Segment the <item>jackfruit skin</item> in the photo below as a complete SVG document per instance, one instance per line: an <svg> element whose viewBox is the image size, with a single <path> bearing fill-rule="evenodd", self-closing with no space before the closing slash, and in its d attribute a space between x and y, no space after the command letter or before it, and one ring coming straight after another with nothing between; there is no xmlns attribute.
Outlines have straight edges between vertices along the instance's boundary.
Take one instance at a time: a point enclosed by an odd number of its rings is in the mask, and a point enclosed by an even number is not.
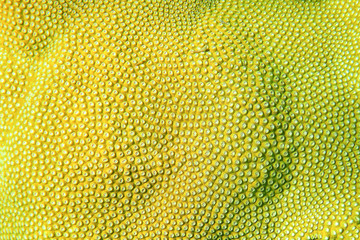
<svg viewBox="0 0 360 240"><path fill-rule="evenodd" d="M360 131L359 68L360 46L360 2L355 0L283 1L258 0L180 1L72 1L0 1L0 240L27 239L360 239L359 190Z"/></svg>

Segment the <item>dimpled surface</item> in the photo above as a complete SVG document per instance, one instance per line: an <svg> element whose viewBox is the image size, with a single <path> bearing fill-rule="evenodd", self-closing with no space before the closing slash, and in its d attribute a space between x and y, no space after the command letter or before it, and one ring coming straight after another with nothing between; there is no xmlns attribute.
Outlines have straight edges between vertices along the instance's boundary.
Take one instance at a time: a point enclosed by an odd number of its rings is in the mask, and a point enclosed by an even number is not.
<svg viewBox="0 0 360 240"><path fill-rule="evenodd" d="M319 239L360 239L359 191L360 131L360 59L360 2L356 0L288 0L282 1L260 0L229 0L65 1L0 1L0 239Z"/></svg>

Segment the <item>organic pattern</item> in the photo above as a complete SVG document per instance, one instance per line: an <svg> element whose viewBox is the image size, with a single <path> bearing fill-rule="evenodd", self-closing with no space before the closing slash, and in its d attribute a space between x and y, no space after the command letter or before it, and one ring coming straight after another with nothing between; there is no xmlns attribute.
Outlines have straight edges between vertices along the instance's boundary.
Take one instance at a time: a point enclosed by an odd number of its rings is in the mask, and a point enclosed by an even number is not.
<svg viewBox="0 0 360 240"><path fill-rule="evenodd" d="M360 239L359 211L360 109L359 91L360 87L360 2L356 0L255 0L201 0L35 1L0 1L0 239L315 239Z"/></svg>

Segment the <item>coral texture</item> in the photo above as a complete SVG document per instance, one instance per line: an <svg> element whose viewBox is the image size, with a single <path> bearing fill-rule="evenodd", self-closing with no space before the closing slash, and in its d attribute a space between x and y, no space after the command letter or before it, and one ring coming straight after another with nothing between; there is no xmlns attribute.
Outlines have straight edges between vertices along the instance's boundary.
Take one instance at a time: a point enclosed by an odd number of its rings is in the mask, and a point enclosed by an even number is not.
<svg viewBox="0 0 360 240"><path fill-rule="evenodd" d="M98 1L44 0L10 1L0 0L0 240L97 239L360 239L360 168L360 2L356 0L131 0Z"/></svg>

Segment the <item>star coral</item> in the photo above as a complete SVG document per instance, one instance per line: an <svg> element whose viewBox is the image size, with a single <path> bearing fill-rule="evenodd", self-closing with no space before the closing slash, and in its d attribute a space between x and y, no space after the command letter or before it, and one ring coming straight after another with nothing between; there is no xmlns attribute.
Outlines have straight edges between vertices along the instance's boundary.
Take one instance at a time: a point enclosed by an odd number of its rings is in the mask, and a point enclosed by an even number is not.
<svg viewBox="0 0 360 240"><path fill-rule="evenodd" d="M229 0L65 1L0 1L0 240L21 239L360 239L359 215L360 105L359 97L360 3L356 0L288 0L282 1L260 0Z"/></svg>

